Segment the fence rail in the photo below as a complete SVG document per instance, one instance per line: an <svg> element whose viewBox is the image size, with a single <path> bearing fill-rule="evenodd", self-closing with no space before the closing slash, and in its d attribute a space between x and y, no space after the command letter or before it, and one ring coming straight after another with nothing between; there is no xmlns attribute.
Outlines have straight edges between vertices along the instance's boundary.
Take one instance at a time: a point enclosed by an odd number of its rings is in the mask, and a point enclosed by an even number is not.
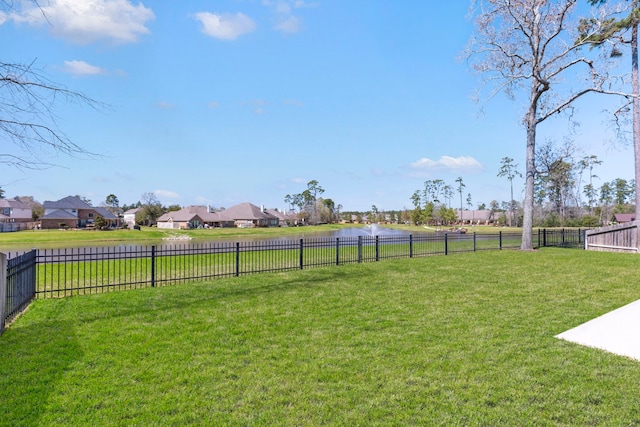
<svg viewBox="0 0 640 427"><path fill-rule="evenodd" d="M640 220L627 223L621 224L588 231L585 237L585 249L596 251L623 252L639 253L640 247Z"/></svg>
<svg viewBox="0 0 640 427"><path fill-rule="evenodd" d="M446 255L463 252L520 248L521 242L521 232L499 232L492 234L468 234L444 233L413 235L365 236L248 242L223 242L199 244L185 244L169 246L141 246L37 250L37 297L62 297L125 289L148 287L221 277L230 277L267 272L281 272L315 267L379 261L385 259ZM583 241L583 231L542 230L538 236L539 246L581 246Z"/></svg>
<svg viewBox="0 0 640 427"><path fill-rule="evenodd" d="M7 260L6 282L5 295L5 317L5 321L9 322L23 310L36 296L36 274L37 250L31 251Z"/></svg>
<svg viewBox="0 0 640 427"><path fill-rule="evenodd" d="M568 247L584 249L585 243L585 234L588 230L574 229L564 229L554 230L538 229L538 247Z"/></svg>
<svg viewBox="0 0 640 427"><path fill-rule="evenodd" d="M35 297L46 298L99 293L118 290L158 286L221 277L230 277L267 272L279 272L315 267L379 261L385 259L419 257L488 250L516 249L521 246L521 232L498 232L491 234L470 234L442 233L413 235L365 236L248 242L223 242L166 246L130 246L34 250L9 258L7 265L6 319L10 320ZM538 246L584 247L584 230L538 230Z"/></svg>

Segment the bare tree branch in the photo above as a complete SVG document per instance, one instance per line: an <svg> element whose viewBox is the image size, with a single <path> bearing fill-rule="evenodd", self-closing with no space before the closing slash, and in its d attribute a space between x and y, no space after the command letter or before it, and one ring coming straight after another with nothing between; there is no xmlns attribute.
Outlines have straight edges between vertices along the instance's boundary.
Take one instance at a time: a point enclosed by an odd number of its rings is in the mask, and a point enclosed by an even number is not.
<svg viewBox="0 0 640 427"><path fill-rule="evenodd" d="M622 90L611 85L616 81L609 76L611 65L600 55L584 47L591 44L590 37L599 30L598 26L579 28L576 12L577 0L473 0L471 16L475 18L476 31L467 51L467 58L482 77L483 88L489 90L488 99L492 99L498 93L503 92L513 99L517 96L527 100L523 120L527 132L526 139L525 192L522 249L533 249L532 237L535 168L536 127L552 116L569 110L577 99L590 93L623 94Z"/></svg>
<svg viewBox="0 0 640 427"><path fill-rule="evenodd" d="M98 155L87 150L73 141L63 132L58 124L59 118L55 109L63 103L76 103L85 105L93 109L105 109L109 107L79 92L65 87L50 80L43 71L35 68L35 60L30 63L15 63L0 61L0 139L3 143L0 155L0 164L29 169L40 169L50 167L54 164L50 160L53 154L60 154L76 157L92 157ZM21 3L10 0L0 0L0 10L12 11ZM35 5L39 7L38 1L32 0Z"/></svg>

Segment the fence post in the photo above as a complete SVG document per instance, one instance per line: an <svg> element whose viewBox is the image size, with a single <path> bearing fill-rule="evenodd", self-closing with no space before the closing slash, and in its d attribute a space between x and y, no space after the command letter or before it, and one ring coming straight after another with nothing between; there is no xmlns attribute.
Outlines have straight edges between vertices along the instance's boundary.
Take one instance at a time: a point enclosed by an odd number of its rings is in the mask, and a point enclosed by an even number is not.
<svg viewBox="0 0 640 427"><path fill-rule="evenodd" d="M544 229L543 230L543 247L547 247L547 235L546 230L547 232L546 228Z"/></svg>
<svg viewBox="0 0 640 427"><path fill-rule="evenodd" d="M0 336L4 330L5 325L6 311L6 305L7 283L7 255L0 252Z"/></svg>
<svg viewBox="0 0 640 427"><path fill-rule="evenodd" d="M499 231L499 248L501 251L503 246L502 231Z"/></svg>
<svg viewBox="0 0 640 427"><path fill-rule="evenodd" d="M445 255L448 255L448 233L444 233L444 243Z"/></svg>
<svg viewBox="0 0 640 427"><path fill-rule="evenodd" d="M409 237L409 257L412 258L413 256L413 237L412 233Z"/></svg>
<svg viewBox="0 0 640 427"><path fill-rule="evenodd" d="M361 263L362 261L362 236L358 236L358 251L357 249L358 255L358 261L356 262Z"/></svg>
<svg viewBox="0 0 640 427"><path fill-rule="evenodd" d="M375 238L375 261L379 261L379 236L376 235Z"/></svg>
<svg viewBox="0 0 640 427"><path fill-rule="evenodd" d="M476 245L477 243L477 234L475 231L473 234L473 251L475 252L477 249Z"/></svg>
<svg viewBox="0 0 640 427"><path fill-rule="evenodd" d="M236 242L235 259L235 276L238 277L240 272L240 242Z"/></svg>
<svg viewBox="0 0 640 427"><path fill-rule="evenodd" d="M339 265L339 237L337 237L336 240L336 265Z"/></svg>
<svg viewBox="0 0 640 427"><path fill-rule="evenodd" d="M304 245L302 237L299 242L299 267L301 271L303 268L304 263L303 258L303 249Z"/></svg>
<svg viewBox="0 0 640 427"><path fill-rule="evenodd" d="M155 287L155 272L156 250L156 246L152 244L151 249L151 287Z"/></svg>

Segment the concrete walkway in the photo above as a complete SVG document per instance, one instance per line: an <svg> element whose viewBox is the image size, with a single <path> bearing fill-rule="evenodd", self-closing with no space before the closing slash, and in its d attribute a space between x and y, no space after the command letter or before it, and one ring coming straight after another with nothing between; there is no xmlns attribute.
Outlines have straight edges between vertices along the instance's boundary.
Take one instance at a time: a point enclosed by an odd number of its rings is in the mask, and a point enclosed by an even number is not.
<svg viewBox="0 0 640 427"><path fill-rule="evenodd" d="M557 338L579 344L604 350L617 355L626 356L640 361L640 300L638 300L567 331L555 336Z"/></svg>

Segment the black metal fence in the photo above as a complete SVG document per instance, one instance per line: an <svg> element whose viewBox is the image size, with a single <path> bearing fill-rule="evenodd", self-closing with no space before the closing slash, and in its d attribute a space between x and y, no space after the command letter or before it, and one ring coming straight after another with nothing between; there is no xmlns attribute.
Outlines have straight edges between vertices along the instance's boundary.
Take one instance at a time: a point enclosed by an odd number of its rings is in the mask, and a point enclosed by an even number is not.
<svg viewBox="0 0 640 427"><path fill-rule="evenodd" d="M563 247L584 249L586 230L580 229L560 229L554 230L538 229L538 247Z"/></svg>
<svg viewBox="0 0 640 427"><path fill-rule="evenodd" d="M9 321L35 297L60 297L156 286L221 277L231 277L264 272L279 272L315 267L379 261L385 259L418 257L487 250L516 249L521 246L521 232L498 232L493 234L475 234L441 233L414 235L368 236L249 242L226 242L153 246L132 246L35 250L8 259L7 278L6 317ZM585 230L538 230L538 246L583 247Z"/></svg>
<svg viewBox="0 0 640 427"><path fill-rule="evenodd" d="M7 260L6 285L5 321L9 322L27 306L36 296L36 273L37 251L33 250L29 252Z"/></svg>
<svg viewBox="0 0 640 427"><path fill-rule="evenodd" d="M379 261L385 259L418 257L486 250L515 249L521 246L521 232L498 232L493 234L474 234L440 233L416 235L364 236L337 238L317 238L294 240L278 240L251 242L226 242L153 246L131 246L42 250L37 250L37 296L42 297L61 297L125 289L148 287L221 277L229 277L266 272L280 272L315 267ZM542 230L538 235L538 246L579 246L584 240L582 231Z"/></svg>

